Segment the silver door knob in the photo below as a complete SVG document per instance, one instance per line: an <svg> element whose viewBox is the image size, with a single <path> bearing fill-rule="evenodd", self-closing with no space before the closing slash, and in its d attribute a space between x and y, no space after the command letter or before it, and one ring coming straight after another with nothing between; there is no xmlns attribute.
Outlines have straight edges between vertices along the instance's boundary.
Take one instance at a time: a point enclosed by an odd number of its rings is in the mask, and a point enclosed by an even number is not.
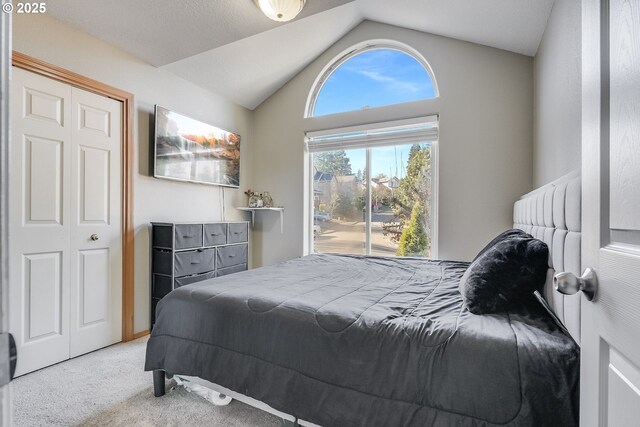
<svg viewBox="0 0 640 427"><path fill-rule="evenodd" d="M575 294L579 291L583 292L587 300L591 301L594 297L596 293L598 285L597 277L595 271L590 268L587 268L581 277L576 277L573 273L567 272L556 273L553 280L554 284L554 288L559 292L566 295L571 295Z"/></svg>
<svg viewBox="0 0 640 427"><path fill-rule="evenodd" d="M90 237L91 240L93 241L97 241L99 238L97 234L92 234Z"/></svg>

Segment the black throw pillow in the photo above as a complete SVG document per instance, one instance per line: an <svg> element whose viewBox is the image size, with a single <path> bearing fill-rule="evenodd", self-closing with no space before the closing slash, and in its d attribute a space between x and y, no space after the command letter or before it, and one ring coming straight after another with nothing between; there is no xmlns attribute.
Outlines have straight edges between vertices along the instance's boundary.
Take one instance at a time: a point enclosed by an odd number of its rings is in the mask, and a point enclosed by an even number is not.
<svg viewBox="0 0 640 427"><path fill-rule="evenodd" d="M512 237L532 237L531 235L519 229L511 229L501 233L488 243L476 256L473 261L477 259L484 253L492 247L497 243Z"/></svg>
<svg viewBox="0 0 640 427"><path fill-rule="evenodd" d="M534 291L541 290L545 283L548 266L548 248L545 243L525 233L526 237L513 235L496 243L478 256L469 266L460 281L460 291L469 310L475 314L486 314L504 312L516 309L532 301Z"/></svg>

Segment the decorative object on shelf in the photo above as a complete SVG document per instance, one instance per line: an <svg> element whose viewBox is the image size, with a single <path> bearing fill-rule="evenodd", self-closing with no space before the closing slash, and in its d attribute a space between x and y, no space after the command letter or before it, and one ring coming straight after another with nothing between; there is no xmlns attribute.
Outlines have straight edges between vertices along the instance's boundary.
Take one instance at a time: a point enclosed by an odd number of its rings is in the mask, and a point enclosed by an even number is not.
<svg viewBox="0 0 640 427"><path fill-rule="evenodd" d="M249 189L244 193L249 197L248 204L248 206L252 208L258 207L258 202L260 199L258 194Z"/></svg>
<svg viewBox="0 0 640 427"><path fill-rule="evenodd" d="M305 4L305 0L254 0L257 5L266 16L274 21L285 22L292 20L301 12Z"/></svg>
<svg viewBox="0 0 640 427"><path fill-rule="evenodd" d="M272 207L273 205L273 200L269 192L264 192L262 196L263 206L263 207L268 208Z"/></svg>
<svg viewBox="0 0 640 427"><path fill-rule="evenodd" d="M257 193L249 189L244 193L249 197L248 206L250 208L269 208L273 206L273 200L269 193L270 192Z"/></svg>

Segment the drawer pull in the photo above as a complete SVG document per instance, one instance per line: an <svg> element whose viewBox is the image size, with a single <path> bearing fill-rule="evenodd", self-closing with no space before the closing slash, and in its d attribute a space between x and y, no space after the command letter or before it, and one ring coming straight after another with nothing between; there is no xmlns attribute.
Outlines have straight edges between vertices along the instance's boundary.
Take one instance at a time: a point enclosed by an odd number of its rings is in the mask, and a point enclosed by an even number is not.
<svg viewBox="0 0 640 427"><path fill-rule="evenodd" d="M193 236L187 235L183 235L183 238L193 238Z"/></svg>
<svg viewBox="0 0 640 427"><path fill-rule="evenodd" d="M199 261L192 261L191 264L194 265L202 263Z"/></svg>
<svg viewBox="0 0 640 427"><path fill-rule="evenodd" d="M235 257L235 254L229 254L229 258L231 258Z"/></svg>
<svg viewBox="0 0 640 427"><path fill-rule="evenodd" d="M241 232L234 232L232 233L236 235L241 234Z"/></svg>
<svg viewBox="0 0 640 427"><path fill-rule="evenodd" d="M211 236L217 236L221 234L222 233L212 233Z"/></svg>

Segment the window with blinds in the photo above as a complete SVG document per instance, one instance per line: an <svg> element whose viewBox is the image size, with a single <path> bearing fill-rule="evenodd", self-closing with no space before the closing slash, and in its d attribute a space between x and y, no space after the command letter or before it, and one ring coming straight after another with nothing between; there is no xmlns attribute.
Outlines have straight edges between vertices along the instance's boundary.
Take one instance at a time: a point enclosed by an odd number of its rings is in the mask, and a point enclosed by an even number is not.
<svg viewBox="0 0 640 427"><path fill-rule="evenodd" d="M339 149L352 148L350 149L390 145L411 144L418 144L428 142L434 142L438 140L438 116L430 116L406 121L391 122L323 131L307 132L306 137L306 142L309 153Z"/></svg>

